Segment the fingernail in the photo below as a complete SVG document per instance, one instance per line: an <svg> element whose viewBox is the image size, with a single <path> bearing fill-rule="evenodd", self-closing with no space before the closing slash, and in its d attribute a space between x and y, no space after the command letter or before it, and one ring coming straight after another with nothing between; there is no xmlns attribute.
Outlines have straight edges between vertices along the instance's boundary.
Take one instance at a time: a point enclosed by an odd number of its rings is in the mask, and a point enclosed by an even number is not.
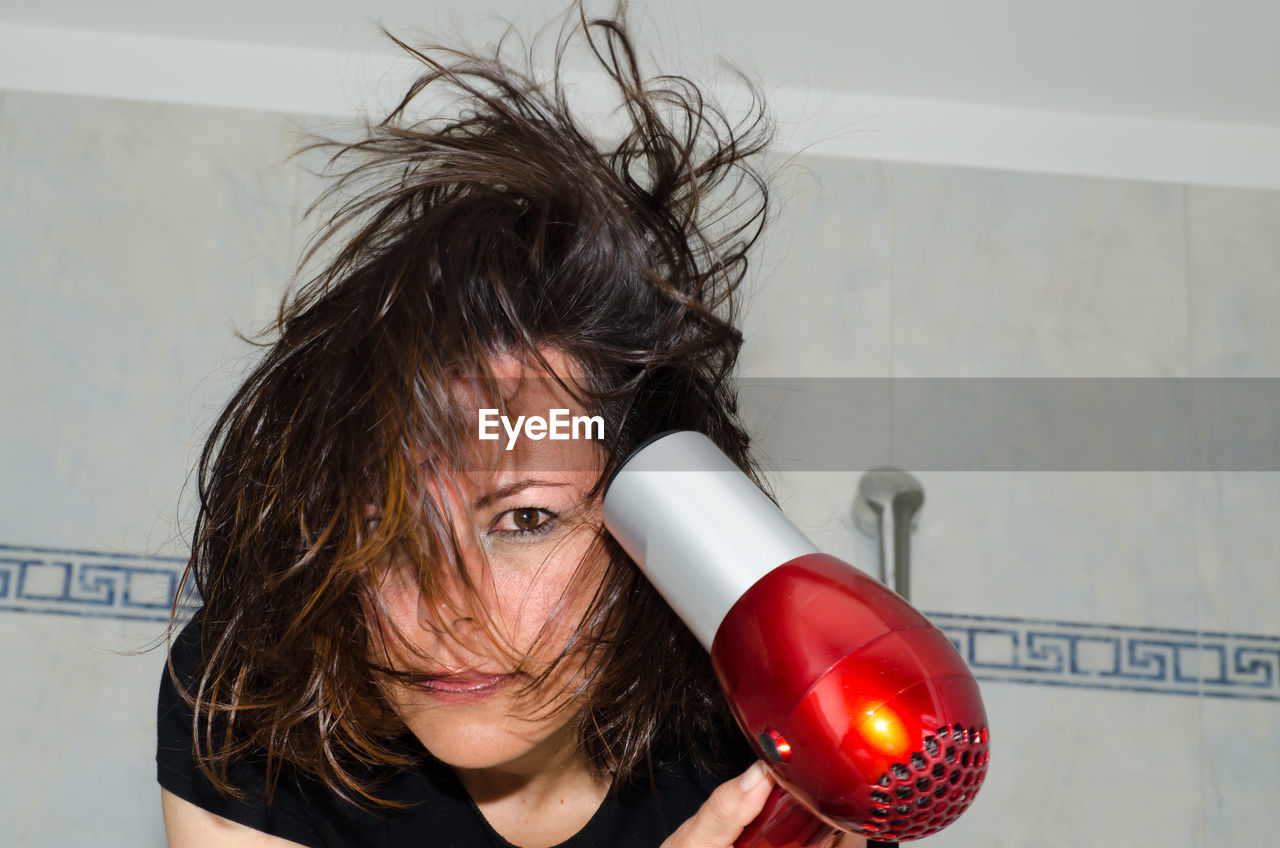
<svg viewBox="0 0 1280 848"><path fill-rule="evenodd" d="M739 777L739 786L741 790L745 792L750 790L760 784L766 778L766 770L764 765L761 761L756 761Z"/></svg>

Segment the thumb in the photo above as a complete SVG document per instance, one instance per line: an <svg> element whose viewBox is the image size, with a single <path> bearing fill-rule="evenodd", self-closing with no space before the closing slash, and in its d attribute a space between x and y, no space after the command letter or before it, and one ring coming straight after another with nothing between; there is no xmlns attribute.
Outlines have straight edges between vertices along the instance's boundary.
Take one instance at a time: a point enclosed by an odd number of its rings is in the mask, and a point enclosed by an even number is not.
<svg viewBox="0 0 1280 848"><path fill-rule="evenodd" d="M770 793L773 784L763 763L756 761L741 775L717 787L694 815L663 843L663 848L728 848L739 837L746 826L760 814Z"/></svg>

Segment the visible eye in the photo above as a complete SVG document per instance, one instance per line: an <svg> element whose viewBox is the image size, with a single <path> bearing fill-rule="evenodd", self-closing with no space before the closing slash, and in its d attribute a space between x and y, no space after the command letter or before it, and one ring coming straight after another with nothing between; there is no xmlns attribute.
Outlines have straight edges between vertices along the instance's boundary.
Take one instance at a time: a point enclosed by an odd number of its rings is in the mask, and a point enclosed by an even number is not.
<svg viewBox="0 0 1280 848"><path fill-rule="evenodd" d="M492 526L492 530L499 533L515 536L526 536L539 534L550 529L554 520L557 516L548 510L534 507L519 507L505 512L499 515Z"/></svg>

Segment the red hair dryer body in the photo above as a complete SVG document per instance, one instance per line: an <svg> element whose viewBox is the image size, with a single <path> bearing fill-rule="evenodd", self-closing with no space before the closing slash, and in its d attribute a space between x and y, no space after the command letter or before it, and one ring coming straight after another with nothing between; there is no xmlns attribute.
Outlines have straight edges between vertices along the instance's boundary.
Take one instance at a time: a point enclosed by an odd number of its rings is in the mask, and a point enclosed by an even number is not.
<svg viewBox="0 0 1280 848"><path fill-rule="evenodd" d="M916 839L950 825L972 802L988 766L988 728L978 685L950 641L902 598L846 563L821 553L705 435L679 430L648 441L626 460L607 485L603 508L608 529L707 648L736 719L762 759L770 763L777 785L762 815L744 831L737 848L816 845L843 830L882 840Z"/></svg>

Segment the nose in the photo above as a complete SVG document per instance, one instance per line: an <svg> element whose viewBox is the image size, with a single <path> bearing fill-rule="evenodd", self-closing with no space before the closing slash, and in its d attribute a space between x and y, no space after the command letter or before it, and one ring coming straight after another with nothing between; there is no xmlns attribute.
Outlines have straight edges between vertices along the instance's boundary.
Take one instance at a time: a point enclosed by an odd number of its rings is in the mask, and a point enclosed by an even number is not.
<svg viewBox="0 0 1280 848"><path fill-rule="evenodd" d="M418 611L418 623L422 636L417 640L420 646L436 663L453 672L488 664L493 656L491 646L493 639L479 615L460 603L457 590L449 592L447 596L435 598L424 589L419 592Z"/></svg>
<svg viewBox="0 0 1280 848"><path fill-rule="evenodd" d="M422 630L441 642L451 642L472 652L482 643L485 629L484 613L480 608L482 602L478 594L480 587L475 585L469 577L478 573L476 559L477 551L460 551L457 563L441 563L433 575L429 585L418 585L417 590L417 621Z"/></svg>
<svg viewBox="0 0 1280 848"><path fill-rule="evenodd" d="M456 632L459 628L476 626L476 619L468 599L469 591L460 585L461 580L454 576L439 582L443 584L433 587L419 586L417 598L417 617L419 625L424 629L438 633Z"/></svg>
<svg viewBox="0 0 1280 848"><path fill-rule="evenodd" d="M452 643L448 650L461 648L470 653L484 643L483 637L486 626L480 595L487 571L484 548L473 526L469 509L469 491L459 479L436 476L430 492L430 503L426 505L430 524L440 542L434 553L437 560L430 564L431 573L429 580L421 580L417 588L417 621L423 631L436 639L439 644Z"/></svg>

